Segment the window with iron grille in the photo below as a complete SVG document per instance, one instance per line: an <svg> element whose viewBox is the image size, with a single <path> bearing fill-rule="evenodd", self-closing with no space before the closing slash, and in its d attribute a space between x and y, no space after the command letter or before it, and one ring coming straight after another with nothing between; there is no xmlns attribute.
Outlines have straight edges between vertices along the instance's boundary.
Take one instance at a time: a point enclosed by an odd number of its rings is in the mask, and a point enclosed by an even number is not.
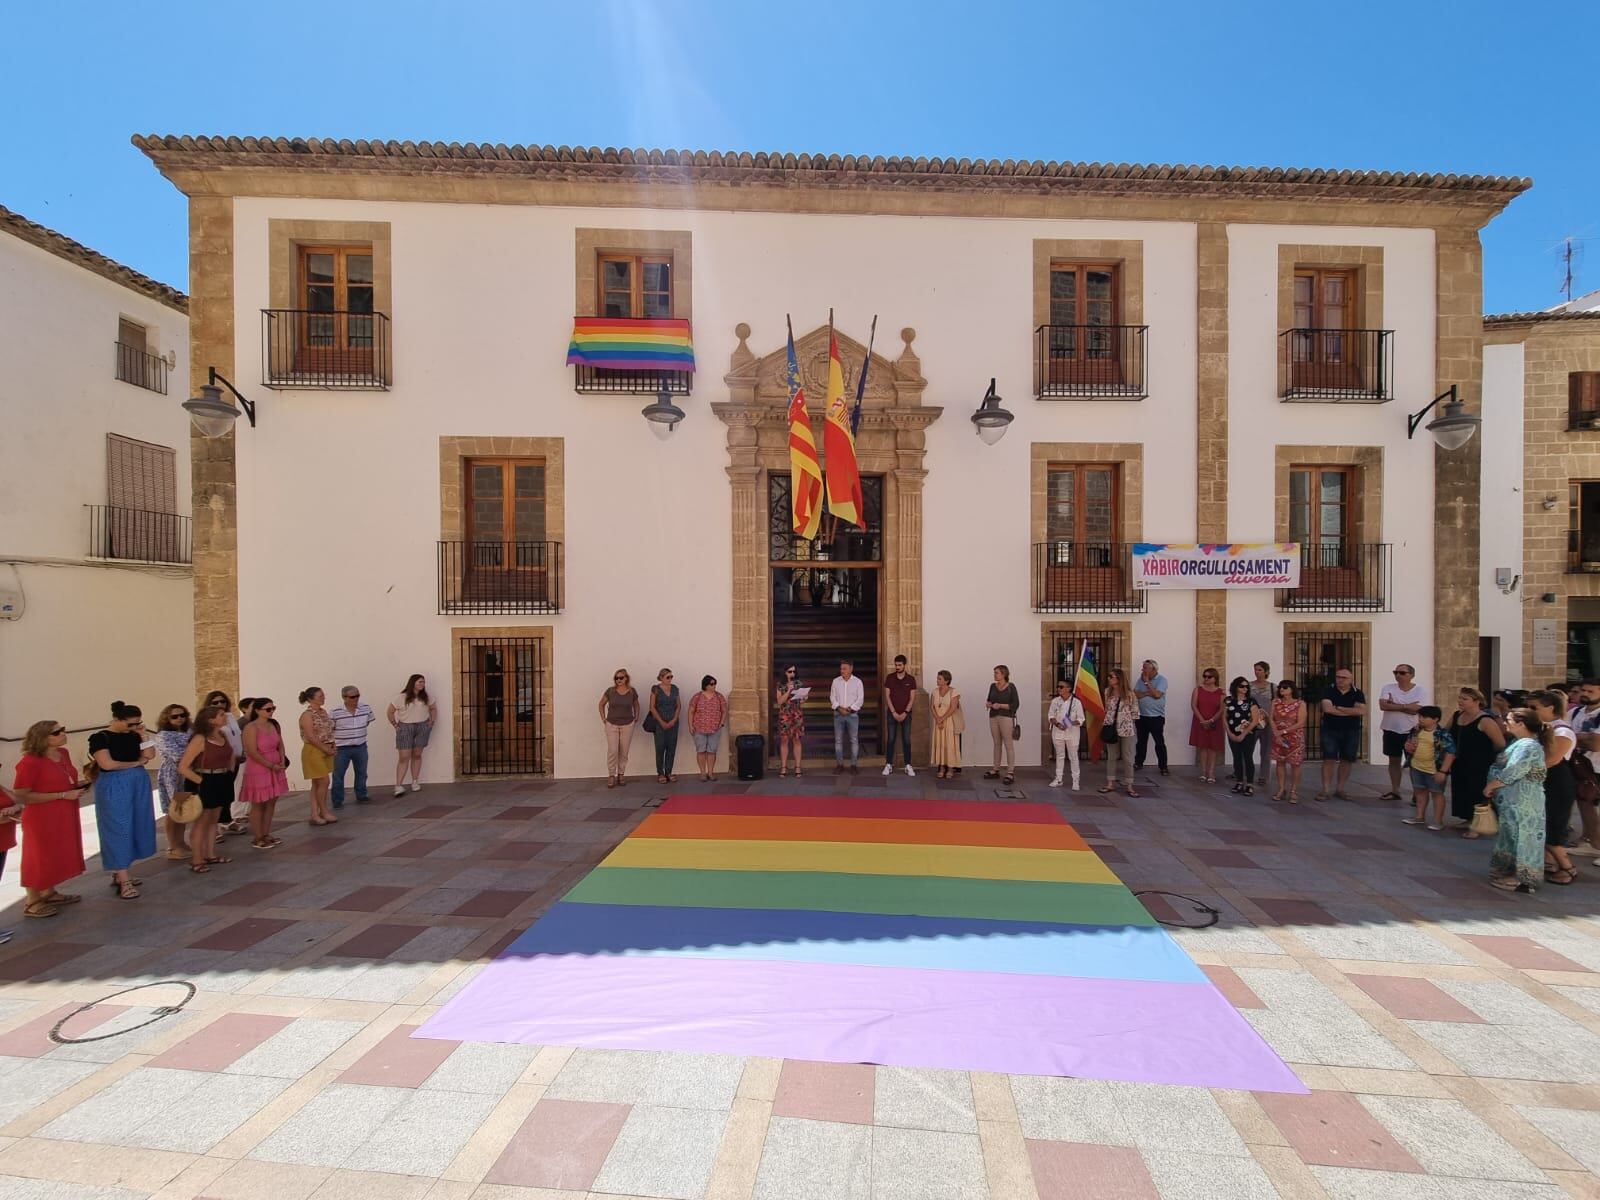
<svg viewBox="0 0 1600 1200"><path fill-rule="evenodd" d="M1070 682L1075 680L1081 647L1086 643L1093 649L1097 676L1103 687L1107 672L1114 668L1127 672L1125 636L1122 630L1113 630L1085 628L1051 631L1051 649L1053 669L1052 692L1054 683L1064 679Z"/></svg>
<svg viewBox="0 0 1600 1200"><path fill-rule="evenodd" d="M459 674L456 693L459 698L458 767L462 775L536 775L550 772L546 752L545 672L549 662L543 637L466 637L459 645Z"/></svg>
<svg viewBox="0 0 1600 1200"><path fill-rule="evenodd" d="M1325 691L1334 685L1336 672L1342 668L1352 671L1356 687L1367 693L1370 682L1368 672L1368 634L1363 631L1346 631L1288 630L1286 634L1286 663L1288 675L1298 686L1309 713L1306 731L1306 759L1320 759L1321 710L1320 703ZM1365 745L1367 721L1362 722L1361 745ZM1373 703L1369 698L1369 713Z"/></svg>

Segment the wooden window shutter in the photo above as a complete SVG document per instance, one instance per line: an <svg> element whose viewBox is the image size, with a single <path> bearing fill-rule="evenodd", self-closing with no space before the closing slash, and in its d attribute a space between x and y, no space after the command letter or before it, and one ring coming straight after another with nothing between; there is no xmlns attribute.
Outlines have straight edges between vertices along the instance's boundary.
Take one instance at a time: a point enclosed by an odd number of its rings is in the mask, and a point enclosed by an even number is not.
<svg viewBox="0 0 1600 1200"><path fill-rule="evenodd" d="M177 513L175 450L109 433L107 439L107 506L147 512Z"/></svg>

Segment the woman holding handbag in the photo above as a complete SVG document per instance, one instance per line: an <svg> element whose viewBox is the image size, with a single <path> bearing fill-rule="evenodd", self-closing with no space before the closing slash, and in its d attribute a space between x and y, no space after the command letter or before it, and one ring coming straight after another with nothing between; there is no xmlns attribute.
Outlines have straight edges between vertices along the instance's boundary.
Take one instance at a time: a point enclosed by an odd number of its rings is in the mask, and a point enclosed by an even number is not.
<svg viewBox="0 0 1600 1200"><path fill-rule="evenodd" d="M58 885L80 875L85 871L79 804L85 790L67 747L67 729L56 721L39 721L30 726L23 739L22 752L15 769L13 803L22 807L20 822L22 841L21 879L27 895L24 916L38 918L54 916L61 906L78 902L80 897L59 892Z"/></svg>
<svg viewBox="0 0 1600 1200"><path fill-rule="evenodd" d="M1252 796L1254 781L1254 750L1256 735L1261 719L1261 712L1251 694L1249 682L1241 676L1231 681L1225 708L1225 725L1233 762L1234 773L1237 780L1232 790L1239 795Z"/></svg>
<svg viewBox="0 0 1600 1200"><path fill-rule="evenodd" d="M993 753L992 768L983 775L985 779L1000 778L1003 784L1010 786L1014 781L1015 761L1016 715L1020 707L1019 691L1010 680L1009 667L1001 665L994 667L994 680L989 689L985 705L989 713Z"/></svg>
<svg viewBox="0 0 1600 1200"><path fill-rule="evenodd" d="M1460 688L1457 710L1450 719L1449 730L1456 745L1456 757L1451 769L1451 814L1459 823L1464 838L1475 839L1483 835L1469 827L1476 804L1480 802L1497 754L1506 746L1506 735L1500 724L1484 708L1484 697L1476 688Z"/></svg>
<svg viewBox="0 0 1600 1200"><path fill-rule="evenodd" d="M232 858L215 854L219 822L233 799L233 778L235 770L232 748L223 731L226 714L221 706L205 706L194 716L192 737L179 763L179 775L191 784L201 800L202 812L194 823L190 834L191 856L190 871L196 873L208 873L212 866L230 863Z"/></svg>
<svg viewBox="0 0 1600 1200"><path fill-rule="evenodd" d="M170 704L161 709L153 736L162 761L157 773L157 791L163 819L162 823L167 845L166 857L173 861L186 861L191 854L185 825L172 819L170 810L173 798L183 790L177 767L190 738L190 715L186 705Z"/></svg>
<svg viewBox="0 0 1600 1200"><path fill-rule="evenodd" d="M1137 704L1129 694L1125 676L1119 668L1112 668L1107 671L1102 697L1104 717L1100 732L1106 755L1106 784L1098 790L1103 794L1113 791L1120 772L1127 797L1139 796L1133 782L1133 764L1136 730Z"/></svg>
<svg viewBox="0 0 1600 1200"><path fill-rule="evenodd" d="M1503 891L1533 893L1543 877L1545 841L1545 805L1543 785L1546 776L1545 755L1552 740L1550 728L1529 708L1518 707L1507 712L1506 732L1511 742L1497 757L1490 772L1491 778L1481 792L1484 801L1492 801L1498 817L1498 829L1489 864L1491 885Z"/></svg>

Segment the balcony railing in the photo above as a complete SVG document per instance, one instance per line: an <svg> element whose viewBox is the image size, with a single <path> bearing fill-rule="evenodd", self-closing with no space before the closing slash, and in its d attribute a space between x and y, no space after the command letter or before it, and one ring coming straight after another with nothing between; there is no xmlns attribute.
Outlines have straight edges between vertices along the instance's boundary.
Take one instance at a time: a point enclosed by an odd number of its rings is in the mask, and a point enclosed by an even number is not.
<svg viewBox="0 0 1600 1200"><path fill-rule="evenodd" d="M1074 398L1141 399L1148 395L1146 376L1146 347L1148 326L1064 325L1040 325L1035 332L1035 394L1038 399Z"/></svg>
<svg viewBox="0 0 1600 1200"><path fill-rule="evenodd" d="M1394 398L1394 371L1391 345L1393 330L1371 330L1298 328L1286 330L1280 335L1279 370L1280 395L1284 401L1383 403Z"/></svg>
<svg viewBox="0 0 1600 1200"><path fill-rule="evenodd" d="M1392 612L1392 545L1383 543L1303 542L1300 547L1300 587L1276 590L1278 611L1351 612Z"/></svg>
<svg viewBox="0 0 1600 1200"><path fill-rule="evenodd" d="M563 544L551 541L472 541L439 541L438 546L438 612L442 614L557 613L563 608Z"/></svg>
<svg viewBox="0 0 1600 1200"><path fill-rule="evenodd" d="M263 309L262 318L263 386L270 388L382 390L389 388L389 318L384 313L290 309Z"/></svg>
<svg viewBox="0 0 1600 1200"><path fill-rule="evenodd" d="M115 357L115 378L163 395L167 394L167 363L163 358L148 353L141 347L119 341L114 343Z"/></svg>
<svg viewBox="0 0 1600 1200"><path fill-rule="evenodd" d="M192 560L192 526L190 517L178 514L99 505L88 505L89 523L89 558L168 564L189 564Z"/></svg>
<svg viewBox="0 0 1600 1200"><path fill-rule="evenodd" d="M580 364L574 365L575 389L578 393L599 394L633 394L653 396L658 395L663 387L672 395L689 395L692 389L693 373L682 371L665 371L653 369L637 370L613 368L600 368Z"/></svg>
<svg viewBox="0 0 1600 1200"><path fill-rule="evenodd" d="M1145 592L1134 587L1129 544L1090 540L1086 541L1054 541L1034 544L1032 556L1032 589L1033 611L1042 613L1097 612L1143 612L1146 607Z"/></svg>

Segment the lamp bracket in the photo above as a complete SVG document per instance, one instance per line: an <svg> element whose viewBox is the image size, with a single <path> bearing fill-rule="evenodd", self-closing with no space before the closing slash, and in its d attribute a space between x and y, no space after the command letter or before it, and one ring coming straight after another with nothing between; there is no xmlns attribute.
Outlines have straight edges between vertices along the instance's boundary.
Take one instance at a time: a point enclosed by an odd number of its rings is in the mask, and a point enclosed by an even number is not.
<svg viewBox="0 0 1600 1200"><path fill-rule="evenodd" d="M225 377L220 374L214 367L209 367L209 381L212 386L220 384L228 390L238 402L252 428L256 427L256 405L249 400Z"/></svg>
<svg viewBox="0 0 1600 1200"><path fill-rule="evenodd" d="M1455 403L1457 399L1457 386L1452 384L1447 391L1438 396L1419 412L1408 416L1408 440L1412 439L1418 427L1430 411L1442 402L1447 404Z"/></svg>

